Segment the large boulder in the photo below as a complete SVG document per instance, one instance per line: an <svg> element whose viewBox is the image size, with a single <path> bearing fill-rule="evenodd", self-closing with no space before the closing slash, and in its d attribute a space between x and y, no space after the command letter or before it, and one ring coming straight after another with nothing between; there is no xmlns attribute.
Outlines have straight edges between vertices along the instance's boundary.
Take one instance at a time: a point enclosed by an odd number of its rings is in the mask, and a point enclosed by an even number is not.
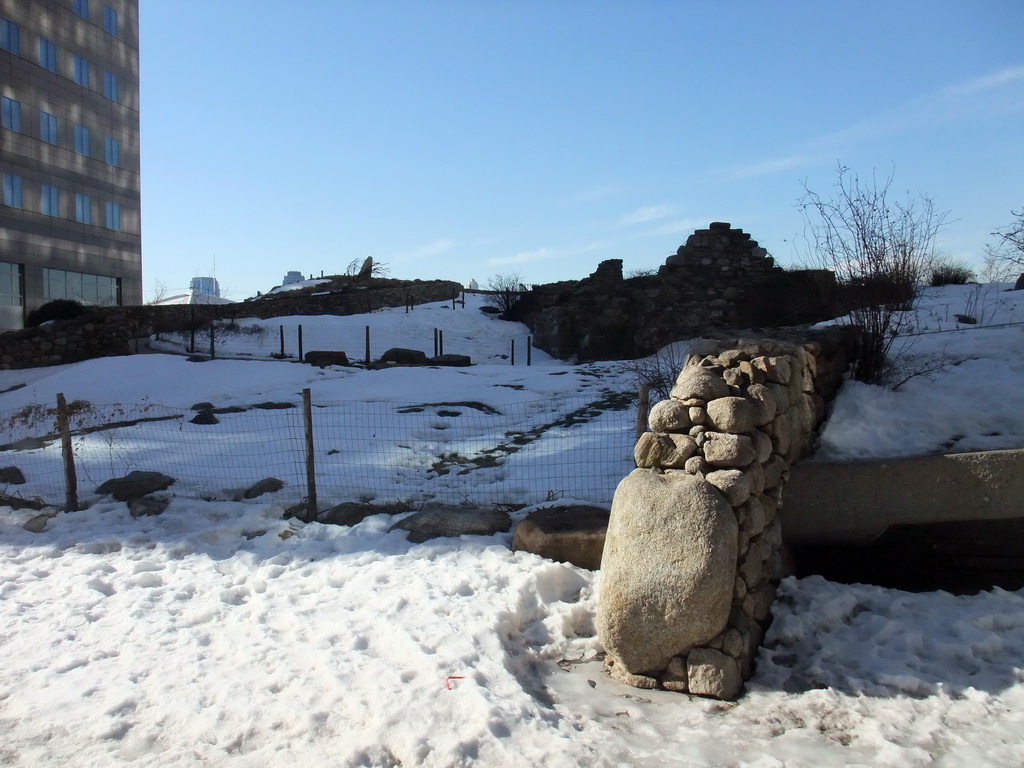
<svg viewBox="0 0 1024 768"><path fill-rule="evenodd" d="M721 493L706 481L684 472L659 473L637 468L621 482L615 492L602 561L602 576L597 615L598 635L612 662L612 673L619 677L638 676L659 677L674 656L685 656L691 648L710 642L727 626L736 574L738 531L736 517Z"/></svg>
<svg viewBox="0 0 1024 768"><path fill-rule="evenodd" d="M243 494L243 499L253 499L265 494L277 492L284 487L284 483L280 479L273 477L268 477L260 480L246 490Z"/></svg>
<svg viewBox="0 0 1024 768"><path fill-rule="evenodd" d="M512 547L512 551L527 551L555 561L571 563L579 567L594 570L600 569L609 515L608 508L587 505L573 505L571 506L549 507L533 511L516 526Z"/></svg>
<svg viewBox="0 0 1024 768"><path fill-rule="evenodd" d="M319 516L320 522L333 525L352 526L356 525L367 517L377 514L383 510L368 503L354 502L342 502L330 508Z"/></svg>
<svg viewBox="0 0 1024 768"><path fill-rule="evenodd" d="M384 353L381 358L381 362L402 365L418 366L427 364L427 356L423 351L404 348L391 348Z"/></svg>
<svg viewBox="0 0 1024 768"><path fill-rule="evenodd" d="M18 485L25 484L26 480L22 471L17 466L11 466L0 468L0 485Z"/></svg>
<svg viewBox="0 0 1024 768"><path fill-rule="evenodd" d="M422 510L401 520L392 526L389 530L408 530L408 540L414 543L421 543L433 538L442 537L457 537L463 535L489 535L510 530L512 525L511 519L507 513L497 510L468 509L437 504L425 505Z"/></svg>
<svg viewBox="0 0 1024 768"><path fill-rule="evenodd" d="M472 365L470 356L457 354L445 354L429 358L427 362L432 365L451 367L466 367Z"/></svg>
<svg viewBox="0 0 1024 768"><path fill-rule="evenodd" d="M304 358L305 363L322 368L329 366L349 366L349 361L345 352L341 351L312 350L305 353Z"/></svg>
<svg viewBox="0 0 1024 768"><path fill-rule="evenodd" d="M113 478L106 481L98 487L96 492L101 495L112 495L117 501L128 501L142 497L150 493L166 489L175 482L175 479L162 473L153 471L140 471L136 470L121 478Z"/></svg>

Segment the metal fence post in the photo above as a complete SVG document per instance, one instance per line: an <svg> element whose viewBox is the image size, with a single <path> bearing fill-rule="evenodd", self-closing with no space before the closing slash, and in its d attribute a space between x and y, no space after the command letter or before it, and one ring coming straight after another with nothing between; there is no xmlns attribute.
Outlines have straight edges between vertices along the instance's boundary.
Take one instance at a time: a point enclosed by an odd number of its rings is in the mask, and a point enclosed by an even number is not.
<svg viewBox="0 0 1024 768"><path fill-rule="evenodd" d="M300 323L297 328L298 356L299 362L302 362L304 360L303 351L303 328Z"/></svg>
<svg viewBox="0 0 1024 768"><path fill-rule="evenodd" d="M526 344L527 360L527 367L531 366L532 362L532 336L528 336Z"/></svg>
<svg viewBox="0 0 1024 768"><path fill-rule="evenodd" d="M371 360L371 350L370 327L368 324L365 328L365 365L369 367Z"/></svg>
<svg viewBox="0 0 1024 768"><path fill-rule="evenodd" d="M307 489L307 507L304 522L313 522L317 515L317 498L315 474L314 441L311 399L311 392L308 387L302 390L305 439L305 454Z"/></svg>
<svg viewBox="0 0 1024 768"><path fill-rule="evenodd" d="M284 329L283 325L279 325L280 345L280 357L283 359L285 356L285 344Z"/></svg>
<svg viewBox="0 0 1024 768"><path fill-rule="evenodd" d="M513 338L511 341L511 365L514 366L515 364L515 341Z"/></svg>
<svg viewBox="0 0 1024 768"><path fill-rule="evenodd" d="M639 391L639 403L636 430L636 438L638 441L646 431L649 413L649 385L641 385Z"/></svg>
<svg viewBox="0 0 1024 768"><path fill-rule="evenodd" d="M443 329L438 329L438 337L439 355L443 356L444 352Z"/></svg>
<svg viewBox="0 0 1024 768"><path fill-rule="evenodd" d="M69 414L64 394L57 393L57 424L61 442L66 499L65 504L65 510L70 512L79 510L77 492L77 476L75 467L73 450L70 433Z"/></svg>
<svg viewBox="0 0 1024 768"><path fill-rule="evenodd" d="M433 353L436 358L439 354L438 347L438 329L434 327L433 332L433 339L434 351Z"/></svg>

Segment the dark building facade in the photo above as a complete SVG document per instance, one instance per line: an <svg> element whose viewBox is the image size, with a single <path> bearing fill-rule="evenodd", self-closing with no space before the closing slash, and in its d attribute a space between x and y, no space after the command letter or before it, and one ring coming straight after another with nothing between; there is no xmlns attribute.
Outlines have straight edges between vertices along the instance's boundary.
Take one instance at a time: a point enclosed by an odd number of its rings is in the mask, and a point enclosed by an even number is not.
<svg viewBox="0 0 1024 768"><path fill-rule="evenodd" d="M20 328L26 313L51 300L66 298L89 304L142 304L140 188L138 0L0 0L0 99L3 108L0 126L0 172L3 178L3 199L0 208L0 328Z"/></svg>

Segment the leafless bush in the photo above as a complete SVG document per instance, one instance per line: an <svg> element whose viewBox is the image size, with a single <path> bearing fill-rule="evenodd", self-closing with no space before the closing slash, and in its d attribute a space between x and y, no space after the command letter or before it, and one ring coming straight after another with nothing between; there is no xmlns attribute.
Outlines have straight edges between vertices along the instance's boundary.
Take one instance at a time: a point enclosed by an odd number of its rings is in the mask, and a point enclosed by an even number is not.
<svg viewBox="0 0 1024 768"><path fill-rule="evenodd" d="M486 297L485 302L499 310L503 314L509 311L518 301L522 292L522 279L519 272L498 274L488 279L488 290L494 292Z"/></svg>
<svg viewBox="0 0 1024 768"><path fill-rule="evenodd" d="M807 259L814 267L832 270L847 293L848 313L839 322L855 329L859 341L853 363L853 378L879 384L889 354L898 333L898 314L914 308L917 289L934 259L935 238L946 222L947 214L936 207L932 199L924 194L895 201L890 193L892 174L881 181L873 174L869 181L864 181L839 164L833 198L824 198L804 184L804 195L795 204L805 218L806 238L811 247Z"/></svg>
<svg viewBox="0 0 1024 768"><path fill-rule="evenodd" d="M624 276L627 279L639 277L645 277L656 276L658 272L657 268L640 267L638 268L634 268L627 270Z"/></svg>
<svg viewBox="0 0 1024 768"><path fill-rule="evenodd" d="M967 285L975 280L975 274L966 261L961 259L942 258L935 261L930 268L929 284L933 287L939 287L949 285Z"/></svg>
<svg viewBox="0 0 1024 768"><path fill-rule="evenodd" d="M885 366L880 378L880 382L895 392L912 379L922 376L931 380L935 374L945 372L956 361L944 350L937 353L921 355L909 354L905 348L902 353L894 356Z"/></svg>
<svg viewBox="0 0 1024 768"><path fill-rule="evenodd" d="M1003 282L1024 270L1024 207L1019 211L1010 213L1016 219L1009 225L990 233L998 239L995 244L986 245L986 270L1001 278L998 282Z"/></svg>
<svg viewBox="0 0 1024 768"><path fill-rule="evenodd" d="M652 402L668 399L675 382L685 363L690 351L689 342L676 342L665 347L652 356L635 360L625 361L622 364L623 369L632 375L634 386L637 390L642 385L646 385L655 396L651 398Z"/></svg>
<svg viewBox="0 0 1024 768"><path fill-rule="evenodd" d="M390 273L390 268L387 263L372 260L369 275L371 277L387 277ZM358 277L366 260L357 258L351 261L346 268L344 275L350 277Z"/></svg>

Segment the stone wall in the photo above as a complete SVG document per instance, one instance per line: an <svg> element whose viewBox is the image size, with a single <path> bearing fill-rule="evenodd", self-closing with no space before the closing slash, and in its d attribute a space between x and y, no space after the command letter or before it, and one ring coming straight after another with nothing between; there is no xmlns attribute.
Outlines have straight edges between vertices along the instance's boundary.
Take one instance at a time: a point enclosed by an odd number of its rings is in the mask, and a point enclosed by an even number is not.
<svg viewBox="0 0 1024 768"><path fill-rule="evenodd" d="M130 354L131 329L119 315L101 311L90 311L75 320L54 322L37 328L30 328L0 334L0 370L40 367L81 361L94 358Z"/></svg>
<svg viewBox="0 0 1024 768"><path fill-rule="evenodd" d="M343 315L367 313L385 307L403 306L408 298L415 304L449 300L461 292L461 285L452 281L421 281L409 282L387 281L392 284L374 288L354 287L350 290L322 295L302 295L277 297L224 305L147 306L91 308L79 318L0 334L0 370L35 367L68 363L99 357L129 354L132 350L132 340L147 337L155 333L182 330L220 320L247 318L268 318L295 315Z"/></svg>
<svg viewBox="0 0 1024 768"><path fill-rule="evenodd" d="M706 229L698 230L660 267L658 274L624 279L621 260L603 261L588 279L539 286L524 294L508 316L529 325L534 335L534 344L557 358L581 360L632 359L650 354L672 341L703 335L713 330L780 326L814 322L835 316L836 284L831 271L783 271L749 234L717 221Z"/></svg>
<svg viewBox="0 0 1024 768"><path fill-rule="evenodd" d="M737 696L752 670L752 663L768 622L777 582L783 571L781 522L778 514L790 465L811 451L815 434L848 366L844 341L838 334L799 344L776 341L742 340L723 343L704 354L691 354L668 399L655 404L649 415L650 431L643 434L634 449L638 468L621 483L614 497L604 551L598 611L598 631L612 676L637 687L666 689L727 699Z"/></svg>

